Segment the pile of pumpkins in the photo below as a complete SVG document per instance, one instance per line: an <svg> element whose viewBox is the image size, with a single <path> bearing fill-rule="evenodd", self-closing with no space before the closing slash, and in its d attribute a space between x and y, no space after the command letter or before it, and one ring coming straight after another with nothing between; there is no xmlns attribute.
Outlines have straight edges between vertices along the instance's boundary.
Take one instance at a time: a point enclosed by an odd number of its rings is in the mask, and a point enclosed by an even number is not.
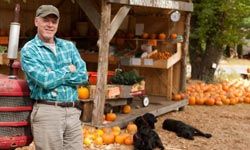
<svg viewBox="0 0 250 150"><path fill-rule="evenodd" d="M114 144L118 144L133 145L133 136L137 131L137 127L133 122L129 123L125 129L122 129L118 126L114 126L110 128L105 128L97 129L93 127L84 127L82 131L83 135L83 144L88 147L91 146L96 146Z"/></svg>
<svg viewBox="0 0 250 150"><path fill-rule="evenodd" d="M184 99L188 99L189 103L189 105L207 105L211 106L216 105L234 105L238 103L250 103L250 88L249 86L245 86L240 82L236 82L232 83L226 82L212 84L208 84L201 82L196 82L198 83L189 84L186 89L185 93L180 93L173 95L173 100L178 101Z"/></svg>

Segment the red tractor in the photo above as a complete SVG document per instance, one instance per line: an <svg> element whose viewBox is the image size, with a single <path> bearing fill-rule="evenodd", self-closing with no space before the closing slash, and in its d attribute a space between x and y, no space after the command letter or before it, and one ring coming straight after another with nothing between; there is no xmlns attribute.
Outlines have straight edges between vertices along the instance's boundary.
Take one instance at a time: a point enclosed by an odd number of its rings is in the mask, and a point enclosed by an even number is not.
<svg viewBox="0 0 250 150"><path fill-rule="evenodd" d="M10 69L10 73L9 76L0 74L0 134L0 149L14 149L18 147L29 145L32 141L32 136L30 124L29 120L32 109L32 101L29 96L30 92L26 81L21 79L17 79L17 69L20 68L20 63L14 61L17 57L18 46L20 29L20 24L18 23L18 19L20 7L18 3L15 8L15 15L14 22L11 23L10 30L9 42L8 47L8 57L10 61L9 65Z"/></svg>

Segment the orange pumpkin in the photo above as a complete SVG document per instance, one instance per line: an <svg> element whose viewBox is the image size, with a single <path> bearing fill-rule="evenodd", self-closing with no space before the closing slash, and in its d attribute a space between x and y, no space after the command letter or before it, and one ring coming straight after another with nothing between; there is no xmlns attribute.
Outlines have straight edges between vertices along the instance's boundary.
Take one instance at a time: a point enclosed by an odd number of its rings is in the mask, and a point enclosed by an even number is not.
<svg viewBox="0 0 250 150"><path fill-rule="evenodd" d="M142 34L142 38L145 39L149 38L149 34L145 32Z"/></svg>
<svg viewBox="0 0 250 150"><path fill-rule="evenodd" d="M173 99L173 100L178 101L182 99L182 98L181 94L174 94Z"/></svg>
<svg viewBox="0 0 250 150"><path fill-rule="evenodd" d="M189 105L195 105L196 101L195 97L189 97L188 101L189 99Z"/></svg>
<svg viewBox="0 0 250 150"><path fill-rule="evenodd" d="M105 133L102 135L103 143L106 144L110 144L114 143L115 137L112 133Z"/></svg>
<svg viewBox="0 0 250 150"><path fill-rule="evenodd" d="M134 136L130 135L126 138L125 137L124 144L127 145L132 145L133 143L133 137Z"/></svg>
<svg viewBox="0 0 250 150"><path fill-rule="evenodd" d="M108 112L105 119L108 121L112 121L116 120L117 117L115 113L111 112L109 114Z"/></svg>
<svg viewBox="0 0 250 150"><path fill-rule="evenodd" d="M177 38L177 34L176 33L172 33L174 34L171 34L171 39L176 39Z"/></svg>
<svg viewBox="0 0 250 150"><path fill-rule="evenodd" d="M89 89L86 87L80 86L78 89L78 98L81 99L88 99L90 94Z"/></svg>
<svg viewBox="0 0 250 150"><path fill-rule="evenodd" d="M158 38L162 40L166 39L166 34L162 33L161 32L158 36Z"/></svg>
<svg viewBox="0 0 250 150"><path fill-rule="evenodd" d="M126 129L128 133L135 134L137 131L137 127L134 123L130 123L128 124Z"/></svg>
<svg viewBox="0 0 250 150"><path fill-rule="evenodd" d="M123 108L123 113L127 114L131 112L131 106L129 105L125 105Z"/></svg>
<svg viewBox="0 0 250 150"><path fill-rule="evenodd" d="M119 144L123 144L125 139L125 137L121 134L116 136L115 137L115 142Z"/></svg>
<svg viewBox="0 0 250 150"><path fill-rule="evenodd" d="M211 106L215 104L215 100L212 98L208 98L205 102L205 104Z"/></svg>

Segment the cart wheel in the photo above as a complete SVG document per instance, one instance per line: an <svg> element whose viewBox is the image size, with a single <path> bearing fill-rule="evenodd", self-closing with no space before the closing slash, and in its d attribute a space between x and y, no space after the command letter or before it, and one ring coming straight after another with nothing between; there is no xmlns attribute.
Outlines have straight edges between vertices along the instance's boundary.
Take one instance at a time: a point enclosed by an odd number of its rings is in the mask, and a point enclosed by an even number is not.
<svg viewBox="0 0 250 150"><path fill-rule="evenodd" d="M149 105L149 99L146 95L145 98L144 96L142 100L142 104L145 108L146 107Z"/></svg>

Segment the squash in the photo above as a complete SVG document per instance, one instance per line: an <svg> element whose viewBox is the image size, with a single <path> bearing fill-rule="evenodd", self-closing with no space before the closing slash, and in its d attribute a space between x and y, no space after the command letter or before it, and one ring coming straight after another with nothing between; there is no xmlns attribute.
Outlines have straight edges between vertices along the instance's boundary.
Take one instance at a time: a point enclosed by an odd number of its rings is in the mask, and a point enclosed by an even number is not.
<svg viewBox="0 0 250 150"><path fill-rule="evenodd" d="M111 111L109 114L108 112L105 119L108 121L112 121L116 120L117 117L116 114Z"/></svg>
<svg viewBox="0 0 250 150"><path fill-rule="evenodd" d="M158 36L158 38L162 40L166 39L166 34L162 33L161 32Z"/></svg>
<svg viewBox="0 0 250 150"><path fill-rule="evenodd" d="M130 135L126 138L125 137L124 144L127 145L132 145L133 143L133 137L134 136Z"/></svg>
<svg viewBox="0 0 250 150"><path fill-rule="evenodd" d="M126 114L130 113L131 111L131 106L129 105L125 105L124 107L123 105L123 108L122 112Z"/></svg>
<svg viewBox="0 0 250 150"><path fill-rule="evenodd" d="M126 129L128 133L133 134L135 134L137 131L137 127L134 123L130 123L128 124Z"/></svg>
<svg viewBox="0 0 250 150"><path fill-rule="evenodd" d="M102 137L104 145L105 144L110 144L114 143L115 139L115 136L111 133L104 133Z"/></svg>
<svg viewBox="0 0 250 150"><path fill-rule="evenodd" d="M81 86L80 86L77 91L78 91L78 98L81 99L88 99L90 94L89 89L87 87Z"/></svg>

